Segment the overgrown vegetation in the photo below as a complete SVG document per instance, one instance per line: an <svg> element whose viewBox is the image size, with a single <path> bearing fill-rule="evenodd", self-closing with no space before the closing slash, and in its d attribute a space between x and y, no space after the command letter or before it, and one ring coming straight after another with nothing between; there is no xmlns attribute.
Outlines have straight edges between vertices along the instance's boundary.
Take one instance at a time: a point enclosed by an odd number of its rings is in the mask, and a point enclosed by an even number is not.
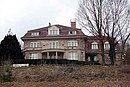
<svg viewBox="0 0 130 87"><path fill-rule="evenodd" d="M129 66L124 66L126 67L120 66L103 66L105 67L99 66L86 66L70 65L60 65L62 66L54 65L45 65L41 66L34 66L26 68L17 68L13 69L13 76L15 76L15 80L13 81L20 82L45 82L43 81L52 82L62 81L69 82L82 82L99 81L103 80L112 81L118 80L122 81L124 80L129 81L130 79L127 79L130 74Z"/></svg>
<svg viewBox="0 0 130 87"><path fill-rule="evenodd" d="M93 87L97 86L102 87L106 86L111 87L118 87L116 86L128 87L129 83L126 83L130 81L130 69L129 71L130 66L100 66L102 65L94 66L96 65L91 66L87 65L88 66L70 65L44 65L42 66L37 66L23 67L19 68L5 69L5 71L3 75L4 76L3 81L4 82L8 82L13 81L10 83L11 84L5 83L0 84L0 87L4 84L5 85L1 87L7 87L7 85L13 85L10 87L25 87L29 86L34 87L42 87L40 86L53 87L61 86L66 87L68 84L72 86L68 86L70 87L81 87L87 85L87 87L89 86ZM64 85L66 86L63 86ZM78 86L79 85L81 86Z"/></svg>
<svg viewBox="0 0 130 87"><path fill-rule="evenodd" d="M7 69L1 74L1 81L4 82L12 82L13 80L12 74L11 70Z"/></svg>
<svg viewBox="0 0 130 87"><path fill-rule="evenodd" d="M14 79L12 72L12 67L8 64L2 64L4 65L0 66L0 81L3 82L12 82ZM7 63L7 62L6 61L6 63Z"/></svg>

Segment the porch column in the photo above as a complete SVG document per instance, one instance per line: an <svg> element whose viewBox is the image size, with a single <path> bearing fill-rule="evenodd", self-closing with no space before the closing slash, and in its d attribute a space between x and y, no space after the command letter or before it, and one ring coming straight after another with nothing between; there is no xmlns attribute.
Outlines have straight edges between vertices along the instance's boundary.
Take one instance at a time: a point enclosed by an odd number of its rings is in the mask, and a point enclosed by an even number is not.
<svg viewBox="0 0 130 87"><path fill-rule="evenodd" d="M49 59L49 52L47 52L47 59Z"/></svg>
<svg viewBox="0 0 130 87"><path fill-rule="evenodd" d="M56 59L58 59L57 52L56 50Z"/></svg>

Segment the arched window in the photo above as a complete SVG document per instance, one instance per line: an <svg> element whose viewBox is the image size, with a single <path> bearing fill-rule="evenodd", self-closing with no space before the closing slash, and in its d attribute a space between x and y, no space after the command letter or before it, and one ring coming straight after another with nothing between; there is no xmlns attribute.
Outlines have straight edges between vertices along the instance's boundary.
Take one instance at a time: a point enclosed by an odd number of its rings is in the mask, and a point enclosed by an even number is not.
<svg viewBox="0 0 130 87"><path fill-rule="evenodd" d="M98 43L97 42L93 42L91 45L91 48L94 49L98 49Z"/></svg>
<svg viewBox="0 0 130 87"><path fill-rule="evenodd" d="M104 45L104 49L109 49L110 47L109 42L105 42Z"/></svg>

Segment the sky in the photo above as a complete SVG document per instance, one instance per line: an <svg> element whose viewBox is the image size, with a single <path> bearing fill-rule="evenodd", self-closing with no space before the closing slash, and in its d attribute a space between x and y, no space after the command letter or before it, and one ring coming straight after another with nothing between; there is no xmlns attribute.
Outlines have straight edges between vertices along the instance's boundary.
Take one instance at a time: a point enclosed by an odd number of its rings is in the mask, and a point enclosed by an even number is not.
<svg viewBox="0 0 130 87"><path fill-rule="evenodd" d="M49 25L49 21L52 25L56 24L60 24L63 25L70 26L70 20L76 18L76 13L78 6L78 4L79 0L0 0L0 41L4 39L4 37L8 32L10 28L14 35L15 33L17 37L20 42L21 44L21 42L20 38L29 30L30 30L47 26Z"/></svg>
<svg viewBox="0 0 130 87"><path fill-rule="evenodd" d="M22 42L20 38L29 30L35 29L38 28L45 27L49 25L49 21L52 25L57 24L59 24L67 26L70 26L70 20L76 18L76 12L78 8L78 4L79 0L0 0L0 41L4 39L4 38L7 34L10 28L14 35L15 33L17 37L21 44ZM79 25L78 28L80 28ZM130 3L130 0L129 1Z"/></svg>

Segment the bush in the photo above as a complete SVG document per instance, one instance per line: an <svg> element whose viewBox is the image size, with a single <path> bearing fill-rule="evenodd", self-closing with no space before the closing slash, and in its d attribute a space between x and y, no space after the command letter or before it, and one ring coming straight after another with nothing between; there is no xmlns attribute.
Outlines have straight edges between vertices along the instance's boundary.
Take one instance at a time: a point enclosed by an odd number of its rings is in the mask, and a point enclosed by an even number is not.
<svg viewBox="0 0 130 87"><path fill-rule="evenodd" d="M4 72L3 73L1 76L2 81L5 82L9 82L13 81L13 79L11 70L8 69Z"/></svg>

